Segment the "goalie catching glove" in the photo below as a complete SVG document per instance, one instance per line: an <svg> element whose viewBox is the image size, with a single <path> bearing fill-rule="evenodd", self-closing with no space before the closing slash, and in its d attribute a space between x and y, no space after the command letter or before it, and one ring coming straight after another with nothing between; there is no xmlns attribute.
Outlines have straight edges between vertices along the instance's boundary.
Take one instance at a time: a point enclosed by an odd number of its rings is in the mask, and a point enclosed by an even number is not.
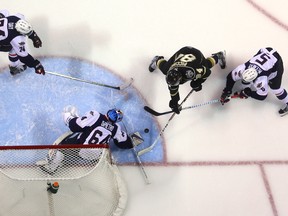
<svg viewBox="0 0 288 216"><path fill-rule="evenodd" d="M71 105L67 105L69 106L64 107L62 114L63 120L65 124L66 125L68 126L71 119L78 117L79 117L77 108Z"/></svg>

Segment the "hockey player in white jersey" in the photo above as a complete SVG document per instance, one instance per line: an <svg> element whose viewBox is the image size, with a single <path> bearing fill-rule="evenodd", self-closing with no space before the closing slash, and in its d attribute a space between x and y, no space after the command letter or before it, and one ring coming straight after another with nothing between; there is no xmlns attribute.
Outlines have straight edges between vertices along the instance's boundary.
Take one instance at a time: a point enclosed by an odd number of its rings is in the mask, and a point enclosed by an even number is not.
<svg viewBox="0 0 288 216"><path fill-rule="evenodd" d="M227 77L226 81L226 85L222 93L220 100L223 105L229 101L229 97L231 96L234 85L236 81L242 81L242 89L234 94L236 96L240 98L245 99L249 97L259 100L265 100L268 94L269 90L283 103L283 107L278 111L280 116L283 116L288 113L288 100L287 91L281 86L282 80L282 76L284 71L282 58L277 51L272 48L269 47L261 49L249 60L245 63L240 65L230 72Z"/></svg>
<svg viewBox="0 0 288 216"><path fill-rule="evenodd" d="M39 37L33 29L30 23L26 22L24 15L20 14L10 15L8 10L0 10L0 52L9 52L8 57L10 62L9 65L11 75L14 75L23 71L26 70L27 66L35 69L36 74L45 74L44 68L39 60L33 58L27 51L26 36L32 40L35 48L38 48L42 46L42 42Z"/></svg>
<svg viewBox="0 0 288 216"><path fill-rule="evenodd" d="M84 116L78 117L77 109L73 106L68 106L64 108L62 115L64 122L68 126L72 133L60 141L59 145L71 144L90 145L105 144L109 144L113 140L116 146L122 149L129 149L133 148L133 144L131 139L125 131L123 131L118 123L122 120L123 116L123 112L121 110L115 109L108 110L107 114L102 114L96 111L91 111L87 112ZM53 156L37 163L43 171L52 174L56 171L58 167L62 165L65 156L64 152L60 150L55 152ZM90 160L96 160L100 155L100 149L81 149L79 152L79 157Z"/></svg>

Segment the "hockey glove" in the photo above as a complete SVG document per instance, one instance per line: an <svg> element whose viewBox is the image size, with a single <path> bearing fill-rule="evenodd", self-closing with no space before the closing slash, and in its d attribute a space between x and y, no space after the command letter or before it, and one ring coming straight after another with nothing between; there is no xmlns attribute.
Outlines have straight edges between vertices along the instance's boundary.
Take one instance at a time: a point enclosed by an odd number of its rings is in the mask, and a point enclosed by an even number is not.
<svg viewBox="0 0 288 216"><path fill-rule="evenodd" d="M233 96L231 97L235 98L246 99L251 95L251 89L249 88L244 88L246 89L239 91L241 92L235 92Z"/></svg>
<svg viewBox="0 0 288 216"><path fill-rule="evenodd" d="M220 98L220 101L222 105L223 105L228 102L230 101L230 96L232 92L225 89L224 89Z"/></svg>
<svg viewBox="0 0 288 216"><path fill-rule="evenodd" d="M170 100L169 105L169 106L172 110L174 112L177 114L180 114L180 112L182 108L179 104L178 106L178 101L172 100Z"/></svg>
<svg viewBox="0 0 288 216"><path fill-rule="evenodd" d="M79 117L77 108L73 106L69 105L65 107L64 108L62 114L63 119L64 123L68 126L71 119L78 117Z"/></svg>
<svg viewBox="0 0 288 216"><path fill-rule="evenodd" d="M43 65L37 60L35 60L36 66L34 67L35 69L35 73L40 74L41 74L45 75L45 71Z"/></svg>
<svg viewBox="0 0 288 216"><path fill-rule="evenodd" d="M191 81L190 84L191 88L195 91L197 92L202 90L202 85L200 81Z"/></svg>
<svg viewBox="0 0 288 216"><path fill-rule="evenodd" d="M35 48L39 48L42 47L42 42L38 35L33 31L33 32L30 36L29 34L29 38L33 41L33 45Z"/></svg>

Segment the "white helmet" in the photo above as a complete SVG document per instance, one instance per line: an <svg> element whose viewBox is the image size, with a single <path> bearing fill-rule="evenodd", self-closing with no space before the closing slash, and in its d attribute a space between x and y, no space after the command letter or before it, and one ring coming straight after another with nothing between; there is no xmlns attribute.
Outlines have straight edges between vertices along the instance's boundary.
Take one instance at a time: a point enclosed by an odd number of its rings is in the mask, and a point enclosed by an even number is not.
<svg viewBox="0 0 288 216"><path fill-rule="evenodd" d="M28 34L33 30L31 24L24 20L20 19L20 20L16 22L15 27L16 30L21 34L26 35Z"/></svg>
<svg viewBox="0 0 288 216"><path fill-rule="evenodd" d="M255 68L252 67L247 69L242 73L242 79L246 82L252 82L258 75L258 74Z"/></svg>

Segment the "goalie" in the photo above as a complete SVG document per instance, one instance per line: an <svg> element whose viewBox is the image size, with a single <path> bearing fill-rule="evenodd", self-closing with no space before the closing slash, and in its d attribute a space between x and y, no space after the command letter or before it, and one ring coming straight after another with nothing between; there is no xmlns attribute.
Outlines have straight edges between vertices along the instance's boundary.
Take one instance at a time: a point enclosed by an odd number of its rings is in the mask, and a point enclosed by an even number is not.
<svg viewBox="0 0 288 216"><path fill-rule="evenodd" d="M62 115L64 121L71 131L68 136L61 140L58 145L73 144L86 145L109 144L112 139L116 146L122 149L129 149L133 148L133 144L131 139L126 132L122 130L120 125L118 124L123 118L123 112L118 109L114 109L108 110L106 114L103 114L96 111L88 111L85 115L80 117L77 112L77 108L73 106L68 106L64 108ZM70 155L76 153L71 153L71 150L50 150L47 159L43 161L38 161L37 164L42 170L50 174L54 174L60 165L61 166L65 156ZM81 158L89 160L97 160L101 155L101 149L82 149L77 153ZM70 153L66 153L70 151Z"/></svg>

